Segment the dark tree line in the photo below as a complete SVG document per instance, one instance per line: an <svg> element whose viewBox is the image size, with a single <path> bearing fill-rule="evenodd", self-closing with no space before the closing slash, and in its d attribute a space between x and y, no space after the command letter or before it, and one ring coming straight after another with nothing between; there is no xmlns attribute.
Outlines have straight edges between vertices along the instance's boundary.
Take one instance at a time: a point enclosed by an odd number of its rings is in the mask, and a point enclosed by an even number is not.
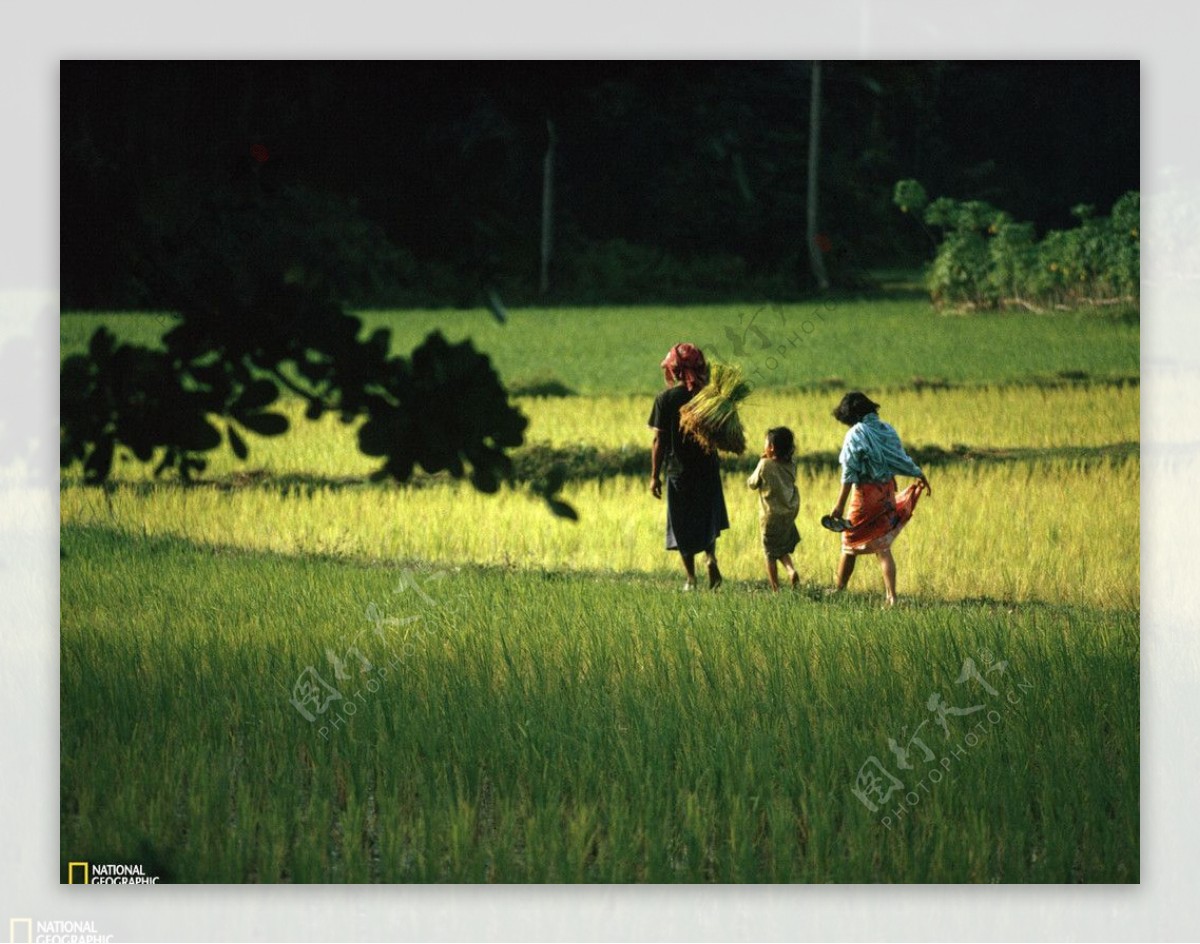
<svg viewBox="0 0 1200 944"><path fill-rule="evenodd" d="M233 269L264 240L288 257L293 284L321 283L346 305L480 304L493 288L507 301L560 303L799 295L814 289L805 234L811 77L809 62L362 63L64 63L62 69L61 159L61 298L65 308L168 307L176 302L162 288L163 267L192 280L214 257ZM1070 208L1082 202L1105 206L1138 184L1138 63L826 63L823 72L819 237L833 286L854 285L869 267L919 262L929 250L890 202L896 180L917 177L934 193L987 201L1043 228L1068 225ZM544 172L550 126L554 132L553 240L548 295L541 292ZM256 220L242 212L238 175L256 175L274 216ZM241 231L211 225L230 216L244 221Z"/></svg>
<svg viewBox="0 0 1200 944"><path fill-rule="evenodd" d="M1081 200L1103 204L1137 184L1137 73L1135 65L828 63L693 63L65 63L62 69L61 158L61 289L64 308L155 307L176 315L159 349L120 342L104 327L62 365L60 460L97 485L109 480L115 459L126 455L188 478L206 469L206 454L226 443L242 460L249 454L245 434L282 435L289 420L273 408L284 389L305 401L308 420L332 412L357 429L359 449L380 460L374 477L406 481L416 466L467 478L484 492L514 478L510 450L522 444L526 423L484 354L432 332L408 357L393 355L386 328L364 338L353 305L490 304L503 321L501 299L561 303L793 295L812 290L810 271L835 286L854 285L868 265L910 260L928 251L890 201L898 178L921 178L933 192L989 201L1045 226ZM556 515L575 517L558 495L565 475L556 469L530 487Z"/></svg>

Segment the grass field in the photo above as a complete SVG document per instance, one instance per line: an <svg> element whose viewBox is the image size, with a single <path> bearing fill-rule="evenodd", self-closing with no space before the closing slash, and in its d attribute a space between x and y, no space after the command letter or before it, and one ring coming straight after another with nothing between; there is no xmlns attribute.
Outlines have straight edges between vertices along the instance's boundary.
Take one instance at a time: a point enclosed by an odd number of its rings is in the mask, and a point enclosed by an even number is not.
<svg viewBox="0 0 1200 944"><path fill-rule="evenodd" d="M1056 388L1029 386L981 387L945 390L895 390L874 394L882 404L881 415L907 435L905 444L913 449L965 445L974 449L1048 451L1138 443L1139 391L1136 385L1073 385ZM241 462L228 450L213 453L209 461L209 478L227 477L250 469L278 476L317 473L327 477L365 476L378 466L378 461L357 451L356 424L346 426L332 412L315 421L305 420L303 404L294 398L272 408L287 415L292 428L286 437L270 438L244 433L250 447L249 461ZM652 394L590 397L516 398L516 402L531 422L525 437L528 444L546 444L563 449L594 447L610 450L633 450L648 457L650 437L647 422ZM845 430L829 415L839 396L826 392L792 392L768 389L752 394L742 413L753 453L761 449L761 438L769 426L787 425L795 432L797 454L836 453ZM153 464L119 463L115 473L121 481L154 481ZM82 476L67 474L68 482Z"/></svg>
<svg viewBox="0 0 1200 944"><path fill-rule="evenodd" d="M390 327L394 352L403 353L418 345L427 332L438 328L453 342L468 337L491 356L502 377L516 387L554 379L580 394L654 393L663 382L659 362L673 344L686 339L744 365L749 379L763 386L793 388L835 381L834 386L881 388L908 385L916 378L957 383L1053 380L1064 374L1102 380L1138 375L1138 322L1101 312L1063 313L1051 316L1003 313L967 316L937 314L922 301L846 299L817 304L756 304L675 308L531 309L511 312L508 323L500 325L486 311L362 312L365 330ZM63 354L82 352L92 331L103 323L121 338L152 345L170 322L168 316L136 313L95 315L65 313L60 323ZM887 342L863 345L864 331Z"/></svg>
<svg viewBox="0 0 1200 944"><path fill-rule="evenodd" d="M115 530L133 536L173 535L205 547L227 547L378 562L482 563L529 569L657 574L683 577L677 561L663 551L663 505L650 497L642 480L626 476L570 485L563 491L582 516L579 525L551 517L542 505L516 491L488 497L456 482L402 489L373 486L289 488L265 487L181 489L170 485L117 489L109 498L84 488L69 488L60 495L63 521ZM907 530L898 546L901 588L907 593L952 600L986 597L1017 601L1049 600L1123 609L1138 606L1138 467L1135 458L1087 463L1055 462L951 466L943 472L928 469L936 491L918 507L919 525ZM837 539L816 523L837 497L838 481L833 470L818 474L800 473L802 542L795 556L806 585L828 585L837 557ZM755 496L745 488L743 476L726 476L725 490L732 526L718 549L726 577L752 584L763 579ZM860 583L877 593L878 576L865 563ZM1104 526L1096 526L1100 508Z"/></svg>
<svg viewBox="0 0 1200 944"><path fill-rule="evenodd" d="M662 385L656 362L686 326L692 339L719 338L737 308L515 312L504 328L477 312L368 314L395 327L400 351L437 323L453 338L472 333L509 380L558 381L580 395L518 400L532 420L527 440L563 450L608 450L564 489L582 521L558 520L518 488L488 497L436 476L406 486L366 484L371 467L340 423L299 421L285 438L252 441L249 463L215 455L205 482L186 488L124 463L111 490L84 489L74 468L62 474L62 867L70 860L140 861L174 882L634 881L1133 882L1139 881L1139 412L1137 323L1099 315L941 317L915 301L839 302L770 371L751 331L745 361L765 371L744 415L753 446L766 425L791 424L801 453L800 593L767 594L758 545L756 506L740 464L727 462L725 489L732 525L719 546L727 583L718 593L680 594L681 568L662 548L663 507L619 458L646 454L649 399ZM927 450L933 490L896 546L902 606L886 612L877 567L863 560L849 594L828 599L837 541L815 523L836 497L837 378L875 392L910 448ZM63 316L63 354L80 349L100 322L147 342L163 327L153 315ZM895 343L855 352L855 331L871 318ZM785 319L813 309L786 305Z"/></svg>

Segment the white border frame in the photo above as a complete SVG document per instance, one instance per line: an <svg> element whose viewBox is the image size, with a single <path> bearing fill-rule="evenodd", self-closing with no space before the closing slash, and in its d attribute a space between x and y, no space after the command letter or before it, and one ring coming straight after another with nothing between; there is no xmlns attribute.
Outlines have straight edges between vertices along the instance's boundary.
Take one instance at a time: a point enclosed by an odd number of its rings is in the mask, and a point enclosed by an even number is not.
<svg viewBox="0 0 1200 944"><path fill-rule="evenodd" d="M1196 939L1200 934L1200 828L1194 784L1199 783L1200 653L1195 565L1189 539L1200 532L1200 506L1190 498L1200 478L1200 439L1192 407L1200 401L1200 254L1194 247L1199 215L1194 35L1183 6L1122 3L1039 3L886 2L705 5L621 1L576 10L562 3L448 4L411 9L344 1L313 16L303 4L210 3L196 6L119 2L45 5L9 13L0 68L0 110L5 126L0 183L0 338L31 336L38 354L14 383L37 397L5 404L5 421L38 436L53 437L57 424L58 59L65 58L1101 58L1143 60L1143 158L1142 515L1143 645L1142 884L1138 886L687 887L169 886L106 894L58 885L58 510L54 468L21 479L0 476L0 574L7 623L0 675L0 765L4 792L0 886L14 916L87 921L116 940L821 940Z"/></svg>

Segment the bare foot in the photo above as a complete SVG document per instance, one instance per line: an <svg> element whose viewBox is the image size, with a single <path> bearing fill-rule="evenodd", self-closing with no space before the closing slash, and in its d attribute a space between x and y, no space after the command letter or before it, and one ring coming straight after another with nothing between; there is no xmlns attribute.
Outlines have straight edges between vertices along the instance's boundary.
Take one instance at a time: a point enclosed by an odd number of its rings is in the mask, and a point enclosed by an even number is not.
<svg viewBox="0 0 1200 944"><path fill-rule="evenodd" d="M798 586L799 582L799 576L797 571L793 571L790 576L790 583L792 588L794 589Z"/></svg>
<svg viewBox="0 0 1200 944"><path fill-rule="evenodd" d="M723 578L715 561L712 561L707 566L710 590L715 590L722 584Z"/></svg>

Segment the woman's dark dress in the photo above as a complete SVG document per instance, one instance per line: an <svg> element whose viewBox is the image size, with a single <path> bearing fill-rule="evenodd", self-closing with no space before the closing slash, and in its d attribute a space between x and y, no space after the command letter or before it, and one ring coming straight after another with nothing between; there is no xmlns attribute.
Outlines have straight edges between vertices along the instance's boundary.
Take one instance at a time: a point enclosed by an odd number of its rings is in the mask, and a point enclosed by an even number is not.
<svg viewBox="0 0 1200 944"><path fill-rule="evenodd" d="M717 456L706 452L699 444L682 433L679 426L679 409L695 395L681 383L665 390L656 397L649 419L649 426L660 431L666 454L674 453L683 470L675 477L666 476L668 463L664 461L667 501L666 549L677 549L684 554L694 554L710 549L721 531L729 527Z"/></svg>

